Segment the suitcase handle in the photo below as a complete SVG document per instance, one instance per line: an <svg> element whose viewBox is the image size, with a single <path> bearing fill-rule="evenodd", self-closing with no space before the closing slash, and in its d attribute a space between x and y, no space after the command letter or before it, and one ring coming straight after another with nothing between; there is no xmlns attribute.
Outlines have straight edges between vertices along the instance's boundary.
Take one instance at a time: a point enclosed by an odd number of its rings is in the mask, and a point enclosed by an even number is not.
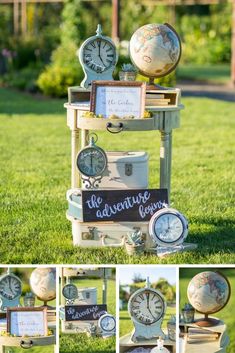
<svg viewBox="0 0 235 353"><path fill-rule="evenodd" d="M126 238L126 236L122 236L122 239L120 243L118 244L114 243L116 244L105 243L105 238L107 238L107 235L104 234L100 235L100 237L102 246L106 246L116 248L116 247L120 247L124 246Z"/></svg>
<svg viewBox="0 0 235 353"><path fill-rule="evenodd" d="M31 340L27 341L21 340L20 343L20 347L24 349L28 349L32 348L33 344L33 341Z"/></svg>
<svg viewBox="0 0 235 353"><path fill-rule="evenodd" d="M124 126L122 122L120 122L116 125L114 125L110 122L109 121L106 125L106 127L107 131L114 134L118 133L122 131Z"/></svg>

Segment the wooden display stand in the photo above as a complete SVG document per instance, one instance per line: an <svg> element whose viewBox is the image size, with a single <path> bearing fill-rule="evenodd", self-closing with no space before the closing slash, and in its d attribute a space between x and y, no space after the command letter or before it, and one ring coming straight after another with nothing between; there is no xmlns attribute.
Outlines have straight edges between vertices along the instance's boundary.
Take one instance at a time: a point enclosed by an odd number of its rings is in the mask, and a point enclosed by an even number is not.
<svg viewBox="0 0 235 353"><path fill-rule="evenodd" d="M71 103L71 98L69 103L64 105L67 110L67 125L71 131L71 188L80 188L80 178L76 163L76 158L79 150L87 145L86 138L90 130L103 131L107 131L107 121L110 125L110 129L116 132L120 131L145 131L156 130L160 131L161 144L160 149L160 179L159 188L168 188L168 200L170 201L171 164L172 158L172 130L180 127L180 112L184 107L177 99L176 105L172 105L160 107L146 107L147 110L151 111L153 115L152 118L144 119L106 119L86 118L82 117L83 113L88 110L77 103ZM83 95L87 93L82 89L76 94L83 94L82 99L84 100ZM122 123L122 127L120 129L120 123ZM88 96L91 92L87 91Z"/></svg>
<svg viewBox="0 0 235 353"><path fill-rule="evenodd" d="M157 346L157 340L147 340L140 342L133 342L131 339L131 333L128 334L120 338L119 343L119 351L120 353L124 353L132 349L140 347L149 348L153 348ZM175 353L176 352L175 347L175 342L170 340L167 338L165 339L164 340L164 347L166 347L171 353Z"/></svg>
<svg viewBox="0 0 235 353"><path fill-rule="evenodd" d="M214 326L210 327L205 327L205 329L214 333L218 333L218 338L213 340L198 340L192 343L187 342L187 333L189 328L199 328L199 326L194 323L189 324L182 322L180 322L181 335L183 340L180 349L180 353L198 353L200 350L200 353L226 353L226 349L229 343L229 337L227 334L227 328L223 321L219 320L218 324Z"/></svg>

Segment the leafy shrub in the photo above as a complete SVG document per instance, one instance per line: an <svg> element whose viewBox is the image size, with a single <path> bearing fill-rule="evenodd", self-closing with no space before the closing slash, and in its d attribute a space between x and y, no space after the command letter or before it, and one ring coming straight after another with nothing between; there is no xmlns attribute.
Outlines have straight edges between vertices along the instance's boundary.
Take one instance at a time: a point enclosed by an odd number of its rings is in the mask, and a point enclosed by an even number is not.
<svg viewBox="0 0 235 353"><path fill-rule="evenodd" d="M39 66L34 66L32 65L17 71L12 71L2 76L2 80L1 83L9 87L13 87L21 90L29 92L34 93L38 91L37 83L36 83L40 70L41 72L41 67Z"/></svg>
<svg viewBox="0 0 235 353"><path fill-rule="evenodd" d="M54 66L48 66L44 72L40 75L37 81L37 83L39 87L45 95L60 97L66 96L67 92L69 86L78 85L79 83L78 78L78 74L74 71L69 68L57 66L53 65Z"/></svg>
<svg viewBox="0 0 235 353"><path fill-rule="evenodd" d="M37 81L38 86L45 95L55 96L62 97L67 95L67 90L69 86L79 85L82 80L84 76L81 65L76 57L76 52L77 48L73 43L69 43L66 45L61 45L53 52L52 57L52 63L46 67L39 77Z"/></svg>

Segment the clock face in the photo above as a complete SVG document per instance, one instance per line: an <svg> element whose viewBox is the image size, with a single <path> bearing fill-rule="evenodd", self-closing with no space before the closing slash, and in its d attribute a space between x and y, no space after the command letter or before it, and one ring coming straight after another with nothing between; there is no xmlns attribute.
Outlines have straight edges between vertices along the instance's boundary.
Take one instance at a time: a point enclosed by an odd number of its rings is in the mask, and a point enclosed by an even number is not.
<svg viewBox="0 0 235 353"><path fill-rule="evenodd" d="M0 295L1 297L9 300L13 300L20 296L22 292L21 286L21 282L16 276L9 274L4 276L0 279Z"/></svg>
<svg viewBox="0 0 235 353"><path fill-rule="evenodd" d="M156 236L162 241L167 243L171 243L177 241L182 235L184 231L184 228L182 220L176 215L171 213L167 213L163 214L157 218L154 224L154 231Z"/></svg>
<svg viewBox="0 0 235 353"><path fill-rule="evenodd" d="M131 297L129 305L131 317L140 323L146 325L150 325L156 322L162 318L164 314L165 310L165 306L163 298L156 292L150 289L146 288L139 292L138 292Z"/></svg>
<svg viewBox="0 0 235 353"><path fill-rule="evenodd" d="M68 284L63 287L62 293L65 298L69 300L76 299L78 295L78 291L76 286L72 284Z"/></svg>
<svg viewBox="0 0 235 353"><path fill-rule="evenodd" d="M83 48L82 54L82 58L84 65L93 71L97 73L101 73L107 70L116 64L116 50L114 46L112 43L105 39L101 38L95 38L88 41L88 42Z"/></svg>
<svg viewBox="0 0 235 353"><path fill-rule="evenodd" d="M114 317L109 315L105 315L101 320L100 324L101 328L105 331L113 331L115 329L116 325L116 321Z"/></svg>
<svg viewBox="0 0 235 353"><path fill-rule="evenodd" d="M79 153L77 157L77 166L80 172L84 175L89 177L93 177L98 176L102 174L106 168L107 164L107 158L105 152L101 149L97 147L87 147L82 150Z"/></svg>

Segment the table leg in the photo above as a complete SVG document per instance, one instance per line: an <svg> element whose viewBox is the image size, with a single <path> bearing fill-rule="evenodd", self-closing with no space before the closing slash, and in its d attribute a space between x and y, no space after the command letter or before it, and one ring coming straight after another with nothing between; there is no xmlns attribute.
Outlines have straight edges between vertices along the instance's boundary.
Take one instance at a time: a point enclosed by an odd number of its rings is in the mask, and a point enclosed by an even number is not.
<svg viewBox="0 0 235 353"><path fill-rule="evenodd" d="M71 131L71 186L72 188L76 188L79 187L80 183L79 173L76 164L76 159L79 149L79 130L76 129Z"/></svg>
<svg viewBox="0 0 235 353"><path fill-rule="evenodd" d="M170 194L171 174L171 170L172 150L172 131L169 132L161 131L161 135L160 156L160 188L167 188L168 190L168 203L170 206Z"/></svg>
<svg viewBox="0 0 235 353"><path fill-rule="evenodd" d="M0 353L5 353L5 346L1 345L0 346Z"/></svg>

